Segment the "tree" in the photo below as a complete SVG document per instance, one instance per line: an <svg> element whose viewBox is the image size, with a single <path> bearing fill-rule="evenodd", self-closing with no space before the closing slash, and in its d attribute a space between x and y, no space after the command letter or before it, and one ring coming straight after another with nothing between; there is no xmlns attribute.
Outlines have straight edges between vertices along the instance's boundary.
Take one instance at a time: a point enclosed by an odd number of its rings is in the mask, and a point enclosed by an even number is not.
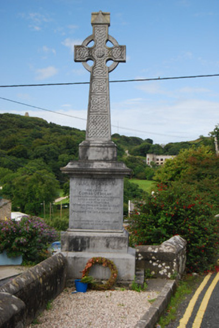
<svg viewBox="0 0 219 328"><path fill-rule="evenodd" d="M123 158L123 162L127 165L128 169L129 167L132 171L133 178L134 177L141 179L144 179L145 177L145 171L146 163L144 159L132 156L129 156L124 159Z"/></svg>
<svg viewBox="0 0 219 328"><path fill-rule="evenodd" d="M158 182L163 184L170 185L173 181L177 181L192 185L196 188L197 194L201 194L204 198L212 204L219 208L218 194L219 194L219 157L215 156L210 147L206 146L202 146L198 148L193 147L189 149L180 151L179 155L172 159L166 161L164 166L160 167L156 172L154 179Z"/></svg>
<svg viewBox="0 0 219 328"><path fill-rule="evenodd" d="M153 195L149 195L139 206L138 211L141 215L133 215L130 220L129 228L131 233L130 240L132 245L158 245L175 235L179 235L187 241L187 261L186 265L188 271L202 272L209 269L213 263L218 252L218 219L214 216L217 212L216 209L206 202L206 199L198 195L195 187L181 182L176 181L169 186L160 184L157 190Z"/></svg>
<svg viewBox="0 0 219 328"><path fill-rule="evenodd" d="M217 156L219 155L218 151L219 147L219 123L212 132L211 131L209 135L214 139L214 143L215 143L213 148L215 149L213 150L217 152Z"/></svg>
<svg viewBox="0 0 219 328"><path fill-rule="evenodd" d="M145 142L140 145L133 148L130 152L131 155L138 156L143 156L145 157L151 147L152 146L153 146L152 144L148 142Z"/></svg>
<svg viewBox="0 0 219 328"><path fill-rule="evenodd" d="M124 181L124 205L123 207L124 215L127 215L128 213L128 201L131 200L141 200L144 195L146 194L137 184L130 182L128 178L125 178Z"/></svg>
<svg viewBox="0 0 219 328"><path fill-rule="evenodd" d="M42 208L41 204L45 201L46 203L54 201L57 195L59 184L55 177L53 173L49 172L45 167L45 163L40 160L39 161L29 162L26 166L21 168L14 174L13 179L9 173L4 179L3 192L4 195L9 197L12 201L13 208L19 208L23 212L30 214L36 215L40 213Z"/></svg>
<svg viewBox="0 0 219 328"><path fill-rule="evenodd" d="M145 178L148 180L152 180L154 176L155 172L155 168L154 170L153 168L148 166L148 167L145 168Z"/></svg>

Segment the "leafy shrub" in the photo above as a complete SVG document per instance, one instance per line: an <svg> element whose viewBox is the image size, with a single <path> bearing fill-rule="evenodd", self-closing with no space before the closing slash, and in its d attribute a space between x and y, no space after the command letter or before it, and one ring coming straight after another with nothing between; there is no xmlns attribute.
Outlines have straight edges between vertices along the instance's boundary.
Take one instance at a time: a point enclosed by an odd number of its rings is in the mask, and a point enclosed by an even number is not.
<svg viewBox="0 0 219 328"><path fill-rule="evenodd" d="M145 193L137 184L129 181L129 179L125 178L124 181L124 203L128 204L128 200L132 200L137 199L141 200L143 196Z"/></svg>
<svg viewBox="0 0 219 328"><path fill-rule="evenodd" d="M179 235L187 241L187 267L188 271L192 271L201 272L207 270L212 263L214 263L214 258L217 252L218 242L218 222L215 216L216 213L214 207L206 202L201 196L197 195L195 187L185 184L176 182L169 186L159 185L158 190L155 194L148 197L144 204L139 205L139 209L140 215L135 215L131 218L129 227L131 234L130 239L131 245L151 245L160 244L175 235Z"/></svg>
<svg viewBox="0 0 219 328"><path fill-rule="evenodd" d="M58 231L66 231L68 229L69 225L69 217L68 215L64 215L61 217L58 215L54 216L56 217L51 218L51 219L46 217L45 220L46 223L50 226L54 228Z"/></svg>
<svg viewBox="0 0 219 328"><path fill-rule="evenodd" d="M37 263L43 260L49 256L48 250L48 245L54 241L58 239L58 234L54 229L49 227L42 219L35 217L31 218L24 218L18 222L12 220L0 222L0 252L6 250L8 256L11 257L22 255L23 257L23 261L27 263L28 262Z"/></svg>

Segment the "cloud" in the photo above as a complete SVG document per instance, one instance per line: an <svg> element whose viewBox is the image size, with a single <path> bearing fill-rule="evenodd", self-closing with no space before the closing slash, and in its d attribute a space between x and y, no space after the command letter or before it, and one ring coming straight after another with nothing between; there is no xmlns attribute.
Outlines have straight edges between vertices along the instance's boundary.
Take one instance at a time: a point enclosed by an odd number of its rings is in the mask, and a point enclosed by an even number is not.
<svg viewBox="0 0 219 328"><path fill-rule="evenodd" d="M56 50L52 48L48 48L47 46L43 46L42 49L43 52L47 54L49 53L53 53L55 55L56 54Z"/></svg>
<svg viewBox="0 0 219 328"><path fill-rule="evenodd" d="M204 88L197 88L185 87L180 89L176 92L183 93L188 93L192 94L199 93L207 93L211 92L211 90Z"/></svg>
<svg viewBox="0 0 219 328"><path fill-rule="evenodd" d="M185 61L189 61L193 59L194 59L193 53L190 51L185 51L181 52L178 56L170 58L169 59L164 61L164 65L169 65L173 63L183 62Z"/></svg>
<svg viewBox="0 0 219 328"><path fill-rule="evenodd" d="M208 16L213 16L216 14L212 12L198 12L194 14L195 17L199 17L202 18Z"/></svg>
<svg viewBox="0 0 219 328"><path fill-rule="evenodd" d="M208 133L213 130L214 126L218 123L218 112L219 102L215 102L207 100L202 100L194 98L192 99L175 100L172 104L161 101L154 102L152 103L146 99L138 98L126 100L125 102L115 103L111 103L112 119L112 133L118 133L127 135L140 137L144 139L149 138L153 139L155 143L161 144L171 142L189 141L197 139L201 135L208 136Z"/></svg>
<svg viewBox="0 0 219 328"><path fill-rule="evenodd" d="M180 6L188 7L191 6L191 2L188 0L179 0L178 3Z"/></svg>
<svg viewBox="0 0 219 328"><path fill-rule="evenodd" d="M40 31L42 29L38 26L29 25L29 27L36 31Z"/></svg>
<svg viewBox="0 0 219 328"><path fill-rule="evenodd" d="M35 111L29 110L29 116L40 117L44 119L48 122L52 122L63 126L76 127L77 129L84 130L86 129L87 110L74 110L71 105L67 106L63 105L63 109L59 109L57 110L58 112L63 114L63 115L52 113L39 111Z"/></svg>
<svg viewBox="0 0 219 328"><path fill-rule="evenodd" d="M78 45L82 44L83 41L79 39L73 39L67 38L61 43L65 46L67 47L72 51L70 52L74 51L74 45Z"/></svg>
<svg viewBox="0 0 219 328"><path fill-rule="evenodd" d="M139 89L137 90L141 90L144 92L148 94L155 95L164 95L168 97L177 98L181 97L183 95L190 96L190 97L196 94L201 94L201 96L204 92L206 94L209 93L210 95L211 91L210 89L204 88L185 87L180 89L170 90L167 91L167 90L161 87L161 85L160 85L155 82L146 82L148 83L143 83L135 88Z"/></svg>
<svg viewBox="0 0 219 328"><path fill-rule="evenodd" d="M37 69L36 72L37 76L36 77L37 80L43 80L51 77L57 74L58 72L58 71L55 67L51 66L49 66L49 67L41 69Z"/></svg>
<svg viewBox="0 0 219 328"><path fill-rule="evenodd" d="M33 12L29 13L23 13L19 14L19 16L31 22L32 23L28 26L32 29L36 31L40 31L42 29L42 25L45 23L51 22L52 20L48 15L44 15L37 12Z"/></svg>
<svg viewBox="0 0 219 328"><path fill-rule="evenodd" d="M29 94L25 93L18 93L17 96L19 99L26 100L31 100L32 98Z"/></svg>
<svg viewBox="0 0 219 328"><path fill-rule="evenodd" d="M143 83L140 85L136 87L136 88L145 92L149 94L167 94L170 93L166 91L159 86L158 83L155 83L151 82L153 83L146 82L148 83Z"/></svg>
<svg viewBox="0 0 219 328"><path fill-rule="evenodd" d="M86 74L86 70L83 68L81 69L74 69L72 70L73 74L78 76L82 76Z"/></svg>
<svg viewBox="0 0 219 328"><path fill-rule="evenodd" d="M67 25L68 29L73 30L77 29L79 27L76 25L68 25L68 27Z"/></svg>

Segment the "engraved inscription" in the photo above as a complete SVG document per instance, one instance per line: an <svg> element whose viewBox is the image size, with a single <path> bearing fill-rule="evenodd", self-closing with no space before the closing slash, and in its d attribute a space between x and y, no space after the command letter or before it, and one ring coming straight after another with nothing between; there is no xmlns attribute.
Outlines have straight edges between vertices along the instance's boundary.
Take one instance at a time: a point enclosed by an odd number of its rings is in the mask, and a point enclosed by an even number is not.
<svg viewBox="0 0 219 328"><path fill-rule="evenodd" d="M71 180L71 200L70 204L71 216L71 220L70 227L76 229L90 229L111 230L121 229L123 219L122 215L123 207L123 201L121 198L121 194L123 194L123 180L113 179L93 179L85 178L81 179L80 178Z"/></svg>
<svg viewBox="0 0 219 328"><path fill-rule="evenodd" d="M119 213L118 209L115 207L120 204L119 203L118 197L114 197L111 192L97 192L93 191L90 189L91 190L83 191L79 192L78 196L76 197L75 198L75 202L74 206L76 211L79 212L88 212L92 211L92 213L99 213L106 214Z"/></svg>

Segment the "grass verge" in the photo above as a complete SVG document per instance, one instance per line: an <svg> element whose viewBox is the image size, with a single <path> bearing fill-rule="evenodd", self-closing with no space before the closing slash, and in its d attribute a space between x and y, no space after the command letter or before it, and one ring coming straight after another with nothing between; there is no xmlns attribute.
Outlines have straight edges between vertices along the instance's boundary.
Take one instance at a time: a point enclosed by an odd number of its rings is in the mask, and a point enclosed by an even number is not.
<svg viewBox="0 0 219 328"><path fill-rule="evenodd" d="M150 180L145 180L131 179L130 182L137 184L140 188L149 193L151 193L151 192L153 188L154 185L155 187L156 183L157 182Z"/></svg>
<svg viewBox="0 0 219 328"><path fill-rule="evenodd" d="M186 275L184 279L178 282L178 286L176 292L172 297L170 302L164 314L160 317L159 322L158 322L161 327L164 328L173 321L175 321L177 317L177 311L179 307L179 306L185 299L187 295L192 293L197 287L200 283L203 278L204 277L198 276Z"/></svg>

